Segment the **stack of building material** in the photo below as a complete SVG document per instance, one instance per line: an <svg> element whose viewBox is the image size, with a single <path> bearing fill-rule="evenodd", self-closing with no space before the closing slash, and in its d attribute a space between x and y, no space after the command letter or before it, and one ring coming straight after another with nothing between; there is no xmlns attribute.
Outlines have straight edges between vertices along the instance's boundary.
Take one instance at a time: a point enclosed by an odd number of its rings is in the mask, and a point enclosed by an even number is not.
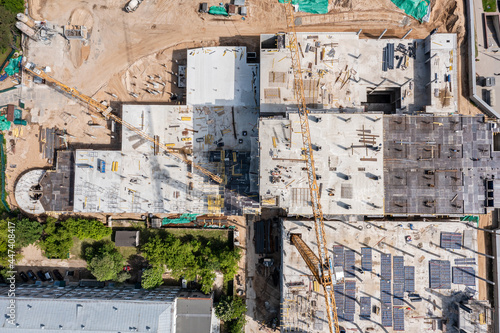
<svg viewBox="0 0 500 333"><path fill-rule="evenodd" d="M335 245L333 246L334 260L334 266L339 267L337 266L344 267L344 247L341 245Z"/></svg>
<svg viewBox="0 0 500 333"><path fill-rule="evenodd" d="M356 287L356 281L346 281L345 284L345 298L344 317L345 321L353 322L354 320L355 307L356 299L355 291Z"/></svg>
<svg viewBox="0 0 500 333"><path fill-rule="evenodd" d="M371 297L360 297L360 319L365 320L370 320L371 318Z"/></svg>
<svg viewBox="0 0 500 333"><path fill-rule="evenodd" d="M460 233L445 232L441 232L441 240L440 245L442 248L449 249L461 249L462 239L462 234Z"/></svg>
<svg viewBox="0 0 500 333"><path fill-rule="evenodd" d="M405 284L404 282L406 292L414 292L415 290L415 267L413 266L405 266Z"/></svg>
<svg viewBox="0 0 500 333"><path fill-rule="evenodd" d="M382 254L381 257L381 278L386 280L390 280L392 279L391 262L391 254Z"/></svg>
<svg viewBox="0 0 500 333"><path fill-rule="evenodd" d="M384 304L392 305L391 297L392 293L391 292L391 282L392 281L388 280L381 279L380 282L381 302Z"/></svg>
<svg viewBox="0 0 500 333"><path fill-rule="evenodd" d="M456 265L476 265L476 261L475 258L457 258L454 260L455 264Z"/></svg>
<svg viewBox="0 0 500 333"><path fill-rule="evenodd" d="M361 257L362 255L361 264L362 267L361 267L363 271L372 271L372 249L367 247L363 247L362 249L361 247Z"/></svg>
<svg viewBox="0 0 500 333"><path fill-rule="evenodd" d="M338 284L334 285L334 295L336 304L337 312L338 319L342 321L344 320L344 303L345 299L344 290L344 284L342 283L343 284Z"/></svg>
<svg viewBox="0 0 500 333"><path fill-rule="evenodd" d="M393 327L394 331L404 331L404 309L400 307L394 307L393 312L393 320L394 318Z"/></svg>
<svg viewBox="0 0 500 333"><path fill-rule="evenodd" d="M404 297L404 284L396 283L394 283L393 286L393 305L396 306L400 306L404 305L403 299Z"/></svg>
<svg viewBox="0 0 500 333"><path fill-rule="evenodd" d="M382 304L381 307L381 315L382 326L387 327L391 327L392 325L392 306L387 304Z"/></svg>
<svg viewBox="0 0 500 333"><path fill-rule="evenodd" d="M355 264L355 253L353 250L347 249L344 253L344 263L345 277L348 278L354 278L355 276L354 268Z"/></svg>
<svg viewBox="0 0 500 333"><path fill-rule="evenodd" d="M453 273L453 283L456 284L463 284L467 286L475 286L475 269L471 267L463 266L455 266L452 271Z"/></svg>
<svg viewBox="0 0 500 333"><path fill-rule="evenodd" d="M451 270L450 261L438 260L430 260L429 264L430 270L430 288L435 289L451 289Z"/></svg>

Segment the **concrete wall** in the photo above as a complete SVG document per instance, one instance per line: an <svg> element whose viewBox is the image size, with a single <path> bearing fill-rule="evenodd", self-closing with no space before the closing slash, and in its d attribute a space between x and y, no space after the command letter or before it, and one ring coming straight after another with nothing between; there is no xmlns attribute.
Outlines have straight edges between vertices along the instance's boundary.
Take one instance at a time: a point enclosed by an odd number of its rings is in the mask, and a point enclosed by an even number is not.
<svg viewBox="0 0 500 333"><path fill-rule="evenodd" d="M469 85L469 94L470 98L479 108L482 111L488 116L500 119L500 114L497 112L485 102L483 101L481 97L477 95L476 78L475 50L475 34L474 11L473 0L467 0L467 6L468 22L467 26L468 34L468 46L469 64L468 69L469 77L468 75Z"/></svg>

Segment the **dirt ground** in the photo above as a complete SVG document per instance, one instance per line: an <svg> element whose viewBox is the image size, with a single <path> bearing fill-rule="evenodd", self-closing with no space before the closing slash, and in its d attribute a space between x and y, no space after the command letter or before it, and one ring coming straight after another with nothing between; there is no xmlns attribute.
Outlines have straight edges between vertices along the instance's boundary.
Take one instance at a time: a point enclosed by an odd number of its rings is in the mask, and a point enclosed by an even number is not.
<svg viewBox="0 0 500 333"><path fill-rule="evenodd" d="M492 245L491 238L491 233L479 230L478 231L478 252L483 253L487 253L492 254L490 249L488 252L487 248L491 249ZM492 264L490 260L480 254L478 257L478 276L488 279L493 280L490 276L493 272L487 269ZM490 299L492 301L489 294L488 284L484 281L482 279L478 279L479 285L479 299L482 300ZM479 224L479 228L488 229L492 229L492 214L480 215Z"/></svg>
<svg viewBox="0 0 500 333"><path fill-rule="evenodd" d="M89 25L91 37L87 47L72 42L69 47L70 52L55 52L49 58L35 54L28 54L29 59L52 61L44 64L52 67L57 78L71 85L76 85L87 94L93 94L108 83L114 75L125 70L144 57L189 41L194 44L219 43L225 38L256 35L286 30L284 7L275 0L248 0L248 15L244 21L239 15L227 18L198 14L199 1L189 0L162 1L156 0L143 2L134 13L123 12L124 1L110 0L99 0L62 2L55 0L29 0L30 15L36 19L44 19L60 24L72 23ZM401 35L410 28L414 29L412 36L425 37L432 29L437 28L441 31L455 31L463 35L462 4L452 0L441 0L433 1L432 11L430 23L421 24L405 15L389 0L331 2L329 15L296 14L304 20L299 29L304 31L343 30L357 30L361 27L366 35L380 33L386 26L389 30L386 36ZM355 13L353 17L345 17L346 13Z"/></svg>

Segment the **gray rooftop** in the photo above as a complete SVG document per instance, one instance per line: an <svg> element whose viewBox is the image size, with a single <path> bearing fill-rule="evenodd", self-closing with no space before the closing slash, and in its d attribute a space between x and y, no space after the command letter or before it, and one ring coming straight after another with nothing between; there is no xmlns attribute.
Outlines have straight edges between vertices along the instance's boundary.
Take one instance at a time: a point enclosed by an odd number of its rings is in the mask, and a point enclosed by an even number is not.
<svg viewBox="0 0 500 333"><path fill-rule="evenodd" d="M212 320L212 298L199 292L181 292L178 297L177 301L176 324L176 332L182 333L187 332L207 332Z"/></svg>

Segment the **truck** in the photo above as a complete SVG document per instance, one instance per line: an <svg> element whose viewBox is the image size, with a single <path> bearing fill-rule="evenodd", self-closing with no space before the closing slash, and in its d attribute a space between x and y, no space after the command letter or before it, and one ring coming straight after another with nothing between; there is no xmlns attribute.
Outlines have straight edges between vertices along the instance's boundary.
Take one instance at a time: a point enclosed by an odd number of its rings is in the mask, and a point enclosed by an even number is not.
<svg viewBox="0 0 500 333"><path fill-rule="evenodd" d="M126 12L131 12L135 11L143 0L130 0L126 6L125 9Z"/></svg>

